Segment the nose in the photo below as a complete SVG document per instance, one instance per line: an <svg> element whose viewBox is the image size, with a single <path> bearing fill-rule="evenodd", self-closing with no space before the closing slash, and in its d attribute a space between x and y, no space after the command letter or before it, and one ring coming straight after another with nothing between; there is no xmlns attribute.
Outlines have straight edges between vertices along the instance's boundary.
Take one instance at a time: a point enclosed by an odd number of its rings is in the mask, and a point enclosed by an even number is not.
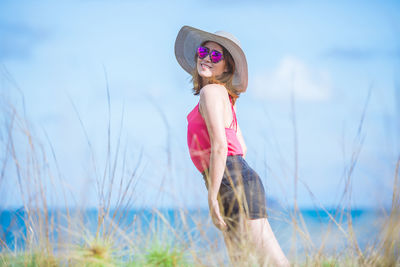
<svg viewBox="0 0 400 267"><path fill-rule="evenodd" d="M203 57L203 61L205 61L209 63L211 63L211 54L208 54L204 59Z"/></svg>

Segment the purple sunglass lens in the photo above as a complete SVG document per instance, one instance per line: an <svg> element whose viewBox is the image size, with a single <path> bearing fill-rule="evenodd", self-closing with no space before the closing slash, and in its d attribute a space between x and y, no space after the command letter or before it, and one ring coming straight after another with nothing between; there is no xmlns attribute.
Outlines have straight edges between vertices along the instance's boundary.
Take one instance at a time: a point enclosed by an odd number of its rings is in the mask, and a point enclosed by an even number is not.
<svg viewBox="0 0 400 267"><path fill-rule="evenodd" d="M202 59L206 57L207 56L209 51L208 48L200 46L197 51L198 55L198 57Z"/></svg>
<svg viewBox="0 0 400 267"><path fill-rule="evenodd" d="M215 51L212 51L211 55L211 59L213 63L215 63L219 62L222 58L222 54L217 51L213 50Z"/></svg>

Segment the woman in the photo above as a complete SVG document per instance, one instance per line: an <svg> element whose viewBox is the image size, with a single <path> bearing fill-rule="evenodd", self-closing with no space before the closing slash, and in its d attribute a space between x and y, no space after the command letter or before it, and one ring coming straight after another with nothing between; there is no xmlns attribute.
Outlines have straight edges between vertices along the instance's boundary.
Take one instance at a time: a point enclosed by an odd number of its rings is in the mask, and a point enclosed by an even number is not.
<svg viewBox="0 0 400 267"><path fill-rule="evenodd" d="M239 263L248 260L247 256L253 253L261 265L273 264L275 266L290 266L279 245L271 229L267 218L264 189L261 181L256 172L249 167L244 159L246 152L246 146L236 119L235 108L235 103L240 93L246 92L247 84L247 62L238 40L230 33L219 31L214 34L199 30L185 25L179 32L175 44L175 55L180 65L192 75L194 95L200 95L199 104L188 114L188 141L190 156L195 166L202 174L208 190L208 199L210 214L213 222L217 228L223 231L225 241L232 263Z"/></svg>

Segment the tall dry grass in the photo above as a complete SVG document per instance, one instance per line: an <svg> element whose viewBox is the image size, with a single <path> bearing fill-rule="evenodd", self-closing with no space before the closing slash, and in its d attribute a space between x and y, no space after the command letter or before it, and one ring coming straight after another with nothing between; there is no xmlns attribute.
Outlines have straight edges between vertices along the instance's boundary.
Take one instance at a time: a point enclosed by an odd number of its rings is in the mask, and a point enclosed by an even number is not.
<svg viewBox="0 0 400 267"><path fill-rule="evenodd" d="M136 194L135 187L140 176L138 172L141 164L141 154L133 168L129 169L130 164L120 138L123 127L123 117L121 120L115 147L112 146L111 105L109 90L107 84L108 117L106 162L101 164L97 161L93 147L78 109L71 100L90 152L91 175L96 185L98 205L96 209L96 219L94 225L87 221L87 210L81 210L79 205L72 209L67 196L72 194L58 165L57 154L47 135L45 144L35 134L35 130L25 112L20 113L11 105L3 106L2 112L4 116L1 139L1 175L0 186L8 183L15 178L23 209L23 231L15 234L15 240L21 240L11 248L3 236L7 229L2 229L0 239L0 266L230 266L229 260L220 235L204 216L182 209L175 212L172 219L170 213L155 209L149 215L148 211L131 213ZM280 221L288 226L285 230L292 231L292 238L286 242L290 244L289 258L294 266L400 266L400 198L399 173L400 157L393 172L393 192L391 210L382 210L379 236L365 248L359 245L352 220L351 207L352 178L363 143L362 129L369 96L368 95L355 140L351 159L344 173L345 185L337 208L332 211L321 205L309 189L310 196L314 199L316 207L324 212L330 219L319 243L314 241L313 233L297 204L297 196L299 180L298 169L298 147L295 104L293 100L292 107L295 165L293 176L294 194L293 209L269 210L272 218ZM257 262L251 255L252 247L245 244L242 248L250 257L244 257L238 266L257 266ZM336 250L326 251L331 238L342 238L345 244ZM56 199L65 203L64 209L53 209L48 201ZM171 152L168 148L168 168L171 168Z"/></svg>

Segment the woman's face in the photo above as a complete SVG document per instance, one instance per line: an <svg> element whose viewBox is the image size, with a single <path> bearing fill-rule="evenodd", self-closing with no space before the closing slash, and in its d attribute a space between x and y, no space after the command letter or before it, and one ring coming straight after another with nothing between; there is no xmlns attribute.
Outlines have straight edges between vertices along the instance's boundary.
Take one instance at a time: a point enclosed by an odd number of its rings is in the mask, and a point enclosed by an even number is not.
<svg viewBox="0 0 400 267"><path fill-rule="evenodd" d="M200 76L207 79L207 78L214 77L220 75L224 72L227 71L225 65L225 60L223 59L217 63L212 63L210 59L210 55L207 55L205 58L201 59L197 56L197 70ZM211 52L211 50L215 50L221 53L222 55L223 51L223 50L221 46L214 42L210 41L206 43L203 46L208 48Z"/></svg>

